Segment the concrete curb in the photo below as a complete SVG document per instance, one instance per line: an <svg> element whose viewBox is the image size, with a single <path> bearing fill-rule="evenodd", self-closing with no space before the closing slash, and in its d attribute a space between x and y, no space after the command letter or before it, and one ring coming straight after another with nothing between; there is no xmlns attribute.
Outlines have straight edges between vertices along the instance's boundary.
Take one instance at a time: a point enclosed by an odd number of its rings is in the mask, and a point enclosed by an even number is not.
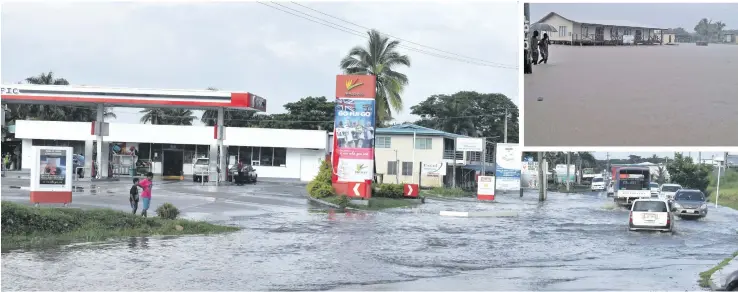
<svg viewBox="0 0 738 292"><path fill-rule="evenodd" d="M514 211L498 211L476 212L468 212L446 211L440 211L439 215L446 217L517 217L518 213Z"/></svg>
<svg viewBox="0 0 738 292"><path fill-rule="evenodd" d="M730 274L738 269L738 256L736 256L724 267L716 271L711 275L709 283L711 290L716 291L724 291L725 287L723 285L725 284L726 278Z"/></svg>
<svg viewBox="0 0 738 292"><path fill-rule="evenodd" d="M337 209L343 209L345 208L341 208L339 205L335 204L322 200L311 197L309 195L305 197L310 201L321 205ZM351 210L356 210L358 211L360 209L350 208L352 207L347 207L344 209Z"/></svg>

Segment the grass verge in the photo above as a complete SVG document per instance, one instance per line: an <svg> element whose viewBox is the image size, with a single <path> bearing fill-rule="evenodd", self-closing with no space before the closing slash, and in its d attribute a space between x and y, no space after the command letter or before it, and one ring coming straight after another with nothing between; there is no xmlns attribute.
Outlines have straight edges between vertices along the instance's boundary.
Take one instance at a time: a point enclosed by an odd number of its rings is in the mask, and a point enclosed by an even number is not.
<svg viewBox="0 0 738 292"><path fill-rule="evenodd" d="M202 234L210 234L237 231L238 227L217 225L205 222L181 219L171 220L155 217L145 218L125 212L108 209L94 209L86 210L70 208L37 208L10 202L2 202L2 236L1 243L3 249L38 248L80 242L86 242L101 241L112 238L137 236Z"/></svg>
<svg viewBox="0 0 738 292"><path fill-rule="evenodd" d="M718 201L719 205L732 208L738 210L738 171L734 170L728 170L720 177L720 191ZM713 203L715 202L717 190L717 178L715 174L710 176L710 183L708 187L708 192L710 195L708 199Z"/></svg>
<svg viewBox="0 0 738 292"><path fill-rule="evenodd" d="M413 206L418 204L418 202L413 200L404 199L386 198L378 197L374 197L369 199L368 205L362 205L348 204L348 208L349 207L362 210L379 210L391 208L395 208L408 207ZM341 206L341 198L338 196L328 196L330 197L321 198L321 200Z"/></svg>
<svg viewBox="0 0 738 292"><path fill-rule="evenodd" d="M729 257L720 262L719 264L712 268L699 274L700 278L699 283L701 287L706 288L710 288L710 279L713 274L727 265L733 258L738 257L738 251L736 251Z"/></svg>
<svg viewBox="0 0 738 292"><path fill-rule="evenodd" d="M466 191L460 188L448 188L437 187L427 190L421 190L421 194L422 194L428 197L438 197L449 198L470 197L474 197L474 193Z"/></svg>

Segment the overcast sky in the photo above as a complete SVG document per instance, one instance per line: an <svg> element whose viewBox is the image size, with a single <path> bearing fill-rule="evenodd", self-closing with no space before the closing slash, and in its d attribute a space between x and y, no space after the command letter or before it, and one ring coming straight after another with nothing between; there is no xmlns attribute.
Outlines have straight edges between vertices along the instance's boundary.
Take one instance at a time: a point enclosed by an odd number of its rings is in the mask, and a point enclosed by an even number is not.
<svg viewBox="0 0 738 292"><path fill-rule="evenodd" d="M646 25L673 28L681 27L688 31L692 31L701 18L706 18L726 23L726 29L738 29L738 3L674 3L660 4L650 3L646 4L624 3L583 4L573 3L559 4L539 3L530 3L530 10L531 22L536 22L550 12L554 12L573 20L586 20L590 21L599 20L603 21L612 20L619 20Z"/></svg>
<svg viewBox="0 0 738 292"><path fill-rule="evenodd" d="M74 84L84 85L153 88L204 89L210 86L225 90L253 92L269 99L268 113L284 112L283 105L307 96L334 97L335 74L340 74L339 61L353 46L366 44L366 39L321 25L254 2L230 3L51 3L14 3L2 4L2 83L14 83L50 70ZM450 94L463 90L505 94L518 104L517 44L519 16L516 2L494 3L449 1L441 2L300 3L313 9L422 45L465 56L514 67L482 66L431 56L401 48L401 52L410 55L413 67L396 69L408 75L410 83L403 95L406 110L397 117L399 121L412 119L409 108L433 94ZM366 30L286 2L280 4L357 30L364 37ZM117 109L118 119L113 122L134 123L140 118L135 108ZM417 49L433 50L409 43L404 43Z"/></svg>

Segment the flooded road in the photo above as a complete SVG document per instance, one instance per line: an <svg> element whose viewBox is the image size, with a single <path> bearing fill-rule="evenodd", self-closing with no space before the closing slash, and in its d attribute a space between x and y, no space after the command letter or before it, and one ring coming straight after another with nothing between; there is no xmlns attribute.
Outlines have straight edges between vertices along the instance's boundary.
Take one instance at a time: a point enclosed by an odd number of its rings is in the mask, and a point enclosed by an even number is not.
<svg viewBox="0 0 738 292"><path fill-rule="evenodd" d="M533 74L524 76L525 145L531 146L738 146L738 77L738 45L725 45L711 44L705 48L691 44L681 44L677 46L593 47L553 45L550 49L551 56L548 64L535 66Z"/></svg>
<svg viewBox="0 0 738 292"><path fill-rule="evenodd" d="M371 213L333 214L311 211L304 199L294 194L304 187L261 183L255 186L222 188L216 194L195 186L171 186L170 193L179 192L181 198L211 196L212 203L185 205L184 216L238 225L245 229L232 234L207 236L132 238L101 243L76 245L44 251L15 251L2 254L2 290L401 290L698 290L698 273L709 268L738 249L738 212L730 209L711 209L708 217L699 221L677 221L675 235L627 232L628 212L613 207L612 200L601 193L575 194L550 194L547 203L539 204L536 195L531 193L520 199L516 195L500 197L495 204L453 200L430 200L420 208ZM519 218L450 218L437 215L442 210L465 211L517 210ZM257 201L271 196L274 202Z"/></svg>

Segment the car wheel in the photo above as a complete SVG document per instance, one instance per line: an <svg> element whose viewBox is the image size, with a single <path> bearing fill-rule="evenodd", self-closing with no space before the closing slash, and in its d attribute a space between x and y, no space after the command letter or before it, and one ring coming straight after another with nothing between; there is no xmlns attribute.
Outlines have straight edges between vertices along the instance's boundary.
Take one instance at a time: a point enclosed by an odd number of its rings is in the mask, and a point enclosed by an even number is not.
<svg viewBox="0 0 738 292"><path fill-rule="evenodd" d="M725 290L728 291L738 291L738 281L732 281L734 282L730 283L727 285Z"/></svg>

